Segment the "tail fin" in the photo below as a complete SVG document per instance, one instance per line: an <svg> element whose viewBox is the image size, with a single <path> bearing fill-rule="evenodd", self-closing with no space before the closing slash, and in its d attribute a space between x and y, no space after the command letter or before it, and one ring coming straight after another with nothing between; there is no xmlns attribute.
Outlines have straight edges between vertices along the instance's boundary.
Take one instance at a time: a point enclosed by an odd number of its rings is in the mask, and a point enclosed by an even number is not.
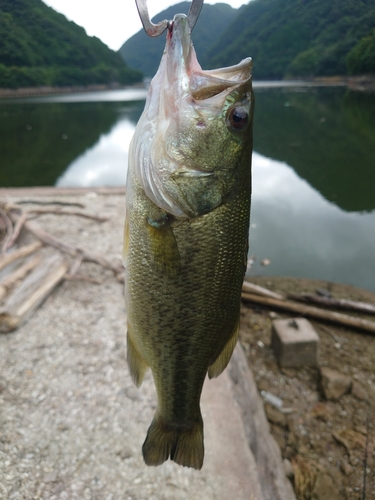
<svg viewBox="0 0 375 500"><path fill-rule="evenodd" d="M171 426L165 423L157 412L147 432L146 439L142 447L143 457L146 464L152 466L157 466L161 464L169 458L180 465L194 468L198 470L202 468L204 455L203 432L203 420L199 413L199 420L189 429L183 429Z"/></svg>

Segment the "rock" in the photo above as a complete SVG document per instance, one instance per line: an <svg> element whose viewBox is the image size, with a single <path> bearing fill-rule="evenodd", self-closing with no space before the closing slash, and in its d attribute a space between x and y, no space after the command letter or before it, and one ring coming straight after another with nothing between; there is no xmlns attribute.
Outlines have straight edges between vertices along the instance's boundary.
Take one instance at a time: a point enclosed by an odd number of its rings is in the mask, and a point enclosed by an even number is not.
<svg viewBox="0 0 375 500"><path fill-rule="evenodd" d="M367 401L368 399L368 395L366 391L361 384L354 380L351 388L351 392L354 397L360 400Z"/></svg>
<svg viewBox="0 0 375 500"><path fill-rule="evenodd" d="M330 409L327 405L327 403L319 402L314 405L314 406L311 411L311 416L312 416L317 419L327 422L331 417L331 411Z"/></svg>
<svg viewBox="0 0 375 500"><path fill-rule="evenodd" d="M132 454L129 448L124 448L120 450L116 453L122 460L125 460L131 458Z"/></svg>
<svg viewBox="0 0 375 500"><path fill-rule="evenodd" d="M311 498L313 500L339 500L339 495L337 486L334 483L333 479L327 474L320 473L317 478L314 486Z"/></svg>
<svg viewBox="0 0 375 500"><path fill-rule="evenodd" d="M269 404L265 404L265 410L267 417L268 421L279 426L287 428L288 426L287 420L286 416L277 409L272 406Z"/></svg>
<svg viewBox="0 0 375 500"><path fill-rule="evenodd" d="M279 426L277 425L271 424L270 426L272 435L279 447L281 451L285 449L286 443L285 430Z"/></svg>
<svg viewBox="0 0 375 500"><path fill-rule="evenodd" d="M354 427L354 431L356 431L356 432L366 436L367 434L367 428L365 426L361 425L357 425Z"/></svg>
<svg viewBox="0 0 375 500"><path fill-rule="evenodd" d="M48 473L44 476L43 481L44 483L55 482L57 481L58 475L56 471L53 471Z"/></svg>
<svg viewBox="0 0 375 500"><path fill-rule="evenodd" d="M318 335L310 322L304 318L295 318L293 319L283 319L273 320L271 345L278 363L283 367L295 367L318 366L318 353L320 340Z"/></svg>
<svg viewBox="0 0 375 500"><path fill-rule="evenodd" d="M353 468L352 467L349 463L345 462L342 462L340 467L343 473L347 476L348 476L353 472Z"/></svg>
<svg viewBox="0 0 375 500"><path fill-rule="evenodd" d="M327 367L323 367L320 371L321 379L321 387L323 391L324 395L328 400L337 401L345 394L350 391L352 386L352 382L351 378Z"/></svg>
<svg viewBox="0 0 375 500"><path fill-rule="evenodd" d="M294 470L292 464L288 459L284 459L283 462L283 464L286 476L290 479L293 479L294 475Z"/></svg>

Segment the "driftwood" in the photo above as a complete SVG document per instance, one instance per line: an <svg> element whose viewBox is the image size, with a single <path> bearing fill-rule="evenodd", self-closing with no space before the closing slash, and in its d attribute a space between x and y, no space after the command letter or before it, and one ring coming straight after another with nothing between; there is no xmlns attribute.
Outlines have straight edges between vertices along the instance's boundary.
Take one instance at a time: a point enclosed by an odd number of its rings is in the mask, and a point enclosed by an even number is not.
<svg viewBox="0 0 375 500"><path fill-rule="evenodd" d="M44 258L28 275L19 286L15 287L6 298L0 309L0 332L5 333L12 331L25 321L39 306L60 282L64 277L68 269L68 265L60 254L54 254L54 255Z"/></svg>
<svg viewBox="0 0 375 500"><path fill-rule="evenodd" d="M280 300L284 300L284 298L282 295L278 294L258 285L256 285L247 281L244 281L242 287L242 291L245 292L250 293L254 293L258 295L261 295Z"/></svg>
<svg viewBox="0 0 375 500"><path fill-rule="evenodd" d="M313 303L327 307L339 308L343 309L356 311L365 313L370 314L375 314L375 305L371 304L344 299L329 298L307 293L299 294L288 294L288 298L295 300L309 303Z"/></svg>
<svg viewBox="0 0 375 500"><path fill-rule="evenodd" d="M2 300L17 282L25 278L34 267L39 263L41 259L41 254L36 255L32 256L24 263L15 270L7 275L4 279L0 281L0 301Z"/></svg>
<svg viewBox="0 0 375 500"><path fill-rule="evenodd" d="M55 209L49 208L32 209L26 212L22 212L19 216L8 216L8 213L0 209L0 214L4 220L9 220L10 224L16 218L14 228L12 227L9 234L9 228L7 223L8 233L3 243L3 254L14 244L18 237L27 220L36 215L52 214L57 215L79 216L80 217L87 218L101 222L108 220L108 217L97 216L80 211L65 210L60 207ZM8 212L16 209L16 206L12 205L7 207Z"/></svg>
<svg viewBox="0 0 375 500"><path fill-rule="evenodd" d="M31 254L39 250L42 246L42 242L38 241L28 245L24 246L17 249L12 252L5 255L0 258L0 271L6 267L14 262Z"/></svg>
<svg viewBox="0 0 375 500"><path fill-rule="evenodd" d="M363 330L369 333L375 334L375 322L335 312L325 310L299 303L286 300L279 300L248 293L242 293L242 299L245 301L263 305L269 307L288 311L296 313L300 315L334 323L347 327Z"/></svg>
<svg viewBox="0 0 375 500"><path fill-rule="evenodd" d="M66 280L73 281L83 281L89 283L100 285L103 284L103 281L99 279L93 278L92 277L81 274L75 274L73 275L67 274L65 277Z"/></svg>
<svg viewBox="0 0 375 500"><path fill-rule="evenodd" d="M0 208L0 216L3 220L5 225L6 230L6 234L2 250L2 254L5 254L6 248L10 239L11 239L13 230L12 223L6 211Z"/></svg>
<svg viewBox="0 0 375 500"><path fill-rule="evenodd" d="M28 218L28 214L27 213L23 213L18 219L15 224L11 235L3 244L3 251L5 252L14 245L24 225L24 224Z"/></svg>
<svg viewBox="0 0 375 500"><path fill-rule="evenodd" d="M28 199L24 199L17 202L18 205L23 204L32 204L48 206L50 205L69 206L73 206L81 208L85 208L85 205L81 203L73 202L69 202L56 200L54 201L49 201Z"/></svg>
<svg viewBox="0 0 375 500"><path fill-rule="evenodd" d="M19 205L0 202L0 221L5 223L1 227L7 231L1 246L3 255L0 255L0 269L1 273L0 290L0 332L8 332L13 330L27 319L43 301L50 292L64 279L77 279L95 283L102 283L98 280L77 273L83 261L93 262L113 271L119 283L124 281L124 271L122 263L119 259L112 261L105 256L67 243L57 238L30 220L31 217L47 214L77 216L88 218L101 222L108 220L108 217L101 217L80 211L67 210L62 207L38 208L23 211ZM8 251L17 240L22 229L40 240L12 251ZM51 247L59 251L39 263L40 256L22 262L21 260L40 249L43 245ZM60 253L66 253L72 257L74 262L69 266Z"/></svg>
<svg viewBox="0 0 375 500"><path fill-rule="evenodd" d="M108 217L98 216L84 212L80 211L65 210L61 207L62 208L56 208L54 209L50 208L46 208L32 209L28 211L29 216L36 215L40 215L49 214L60 215L77 216L94 220L101 222L104 222L108 220Z"/></svg>
<svg viewBox="0 0 375 500"><path fill-rule="evenodd" d="M22 226L31 233L44 244L53 247L62 252L66 253L75 258L79 256L84 261L93 262L113 271L119 281L122 281L123 269L121 261L113 262L104 256L100 254L86 250L82 248L69 245L63 241L55 237L34 223L28 220L26 220ZM24 217L22 213L20 214L16 212L16 206L11 206L9 212L9 216L13 223L17 226L17 222Z"/></svg>

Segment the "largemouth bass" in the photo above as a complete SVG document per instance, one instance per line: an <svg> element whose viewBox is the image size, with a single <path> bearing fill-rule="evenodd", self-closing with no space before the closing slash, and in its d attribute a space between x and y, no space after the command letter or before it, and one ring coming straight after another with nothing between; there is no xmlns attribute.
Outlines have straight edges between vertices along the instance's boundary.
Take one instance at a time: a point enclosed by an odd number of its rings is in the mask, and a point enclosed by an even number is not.
<svg viewBox="0 0 375 500"><path fill-rule="evenodd" d="M206 374L211 378L219 375L228 363L238 338L241 288L247 261L251 182L252 122L254 102L251 80L251 58L245 59L236 66L210 71L202 70L196 58L187 17L179 13L169 25L165 50L157 73L151 83L144 111L139 121L130 147L127 185L124 260L126 270L127 346L128 365L135 384L140 387L147 368L151 368L157 392L157 409L142 449L145 464L157 466L170 458L181 465L201 469L204 457L203 424L200 408L200 397Z"/></svg>

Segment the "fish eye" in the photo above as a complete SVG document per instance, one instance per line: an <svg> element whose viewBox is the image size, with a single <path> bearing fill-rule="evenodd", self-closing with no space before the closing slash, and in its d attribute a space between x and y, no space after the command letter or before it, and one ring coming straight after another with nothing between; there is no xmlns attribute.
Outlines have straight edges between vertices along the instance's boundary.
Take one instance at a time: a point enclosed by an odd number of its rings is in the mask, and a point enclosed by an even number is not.
<svg viewBox="0 0 375 500"><path fill-rule="evenodd" d="M248 121L248 111L242 106L237 106L230 109L227 120L229 124L233 129L238 130L242 130L246 125Z"/></svg>

